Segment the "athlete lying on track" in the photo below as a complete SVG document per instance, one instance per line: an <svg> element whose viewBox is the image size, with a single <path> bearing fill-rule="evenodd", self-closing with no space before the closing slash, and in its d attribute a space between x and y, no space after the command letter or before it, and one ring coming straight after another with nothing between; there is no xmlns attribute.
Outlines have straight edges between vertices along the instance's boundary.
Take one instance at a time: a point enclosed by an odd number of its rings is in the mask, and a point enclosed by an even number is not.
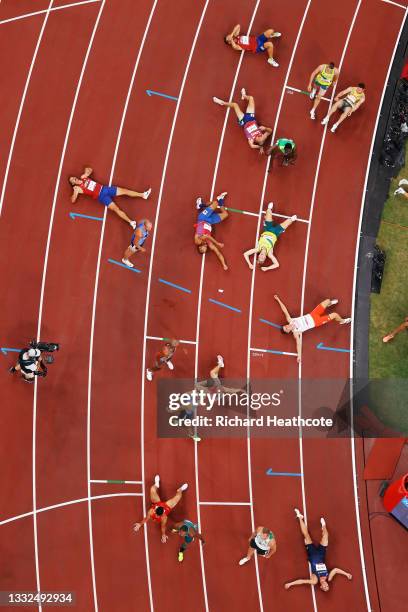
<svg viewBox="0 0 408 612"><path fill-rule="evenodd" d="M322 534L320 542L318 546L314 544L309 533L303 516L297 508L295 510L296 516L299 520L299 524L306 548L308 560L310 564L312 577L309 579L299 579L285 584L285 589L289 589L293 586L306 584L311 585L319 585L322 591L328 591L330 587L329 582L331 582L336 575L340 574L345 576L351 581L352 575L338 568L334 568L329 572L325 563L325 558L328 545L328 532L324 518L320 518L322 529Z"/></svg>
<svg viewBox="0 0 408 612"><path fill-rule="evenodd" d="M72 176L68 179L73 189L73 194L71 198L72 203L75 203L79 196L83 194L88 195L97 200L111 210L115 212L118 216L131 225L134 230L136 227L136 221L129 219L125 212L120 209L114 201L113 198L125 195L131 197L139 197L147 200L151 192L151 188L142 193L115 186L107 186L99 183L89 178L94 171L89 167L85 167L84 171L80 178Z"/></svg>
<svg viewBox="0 0 408 612"><path fill-rule="evenodd" d="M158 492L160 485L160 478L157 474L154 479L154 484L150 489L150 496L152 504L145 518L139 522L134 524L134 531L137 532L146 523L151 519L159 523L161 528L161 539L162 543L166 543L168 538L166 534L167 517L175 506L176 506L182 497L182 493L188 488L188 484L186 482L178 488L175 496L165 502L161 501Z"/></svg>
<svg viewBox="0 0 408 612"><path fill-rule="evenodd" d="M268 206L265 217L263 231L258 241L257 247L249 250L244 253L245 260L252 271L255 265L251 263L250 258L253 255L258 254L256 261L259 264L264 264L267 258L271 259L272 264L268 266L261 265L261 270L265 272L279 267L279 263L273 252L274 247L280 235L285 232L286 228L290 226L297 218L296 214L279 224L274 224L272 218L273 203L272 202L268 204Z"/></svg>
<svg viewBox="0 0 408 612"><path fill-rule="evenodd" d="M350 323L352 318L342 318L338 313L334 312L328 314L324 314L327 308L338 303L338 299L326 299L322 302L309 313L305 315L297 317L291 317L286 307L277 295L274 295L275 300L277 301L288 323L282 327L282 333L292 333L296 342L297 352L297 361L300 362L301 358L301 334L310 329L318 327L331 321L336 321L341 325Z"/></svg>
<svg viewBox="0 0 408 612"><path fill-rule="evenodd" d="M236 25L231 33L225 36L224 41L235 50L240 52L243 51L249 51L255 53L267 52L268 56L268 63L274 67L278 67L280 65L273 59L274 46L272 42L272 38L277 38L281 36L281 32L276 32L272 29L268 29L258 36L240 35L240 24Z"/></svg>
<svg viewBox="0 0 408 612"><path fill-rule="evenodd" d="M243 565L249 561L256 551L258 556L261 556L267 559L271 557L277 551L276 539L274 534L268 527L259 526L249 539L249 547L246 556L239 561L239 565Z"/></svg>
<svg viewBox="0 0 408 612"><path fill-rule="evenodd" d="M331 132L334 133L338 127L346 118L351 116L365 101L365 87L364 83L360 83L355 87L350 87L340 92L335 98L335 103L326 117L322 120L321 124L323 125L327 124L330 118L335 112L340 111L341 115L337 122L332 125Z"/></svg>
<svg viewBox="0 0 408 612"><path fill-rule="evenodd" d="M262 125L258 126L255 116L255 102L253 96L247 95L244 87L241 91L241 98L248 102L245 113L241 110L239 105L235 102L227 102L213 96L213 102L221 106L226 106L233 109L237 117L239 125L244 128L244 133L250 147L254 149L258 149L260 154L264 153L263 145L268 137L272 133L272 129Z"/></svg>
<svg viewBox="0 0 408 612"><path fill-rule="evenodd" d="M272 171L274 160L277 157L281 159L281 165L283 166L294 165L297 158L297 147L295 142L291 139L283 138L279 138L274 145L269 147L266 151L266 155L271 156L271 160L268 172Z"/></svg>
<svg viewBox="0 0 408 612"><path fill-rule="evenodd" d="M152 229L152 222L147 219L142 219L136 226L134 233L132 235L130 244L125 251L123 256L122 261L127 267L133 268L134 266L130 259L136 252L145 252L144 244Z"/></svg>
<svg viewBox="0 0 408 612"><path fill-rule="evenodd" d="M203 254L207 252L208 248L215 253L224 270L229 270L224 257L220 250L224 247L224 244L216 241L211 235L213 225L220 223L228 217L228 213L224 206L224 202L227 192L224 192L208 205L203 201L201 197L196 200L196 208L200 211L197 218L197 222L194 226L195 229L194 242L197 247L199 252Z"/></svg>

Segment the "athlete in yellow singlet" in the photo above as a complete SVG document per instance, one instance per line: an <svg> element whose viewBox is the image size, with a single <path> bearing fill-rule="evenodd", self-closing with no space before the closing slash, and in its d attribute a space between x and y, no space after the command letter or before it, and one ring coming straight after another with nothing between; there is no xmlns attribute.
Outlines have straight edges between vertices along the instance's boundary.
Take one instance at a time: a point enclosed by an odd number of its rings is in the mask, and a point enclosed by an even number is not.
<svg viewBox="0 0 408 612"><path fill-rule="evenodd" d="M332 125L331 132L334 133L340 124L360 107L365 101L365 87L364 83L360 83L355 87L349 87L341 92L334 98L335 102L327 116L322 120L321 124L326 125L329 121L330 117L337 111L341 111L341 115L337 122Z"/></svg>
<svg viewBox="0 0 408 612"><path fill-rule="evenodd" d="M322 98L330 87L336 83L339 75L339 70L335 66L334 62L330 62L329 64L324 64L320 65L311 73L307 89L310 93L310 99L314 100L313 108L310 111L310 115L311 119L315 120L315 112Z"/></svg>
<svg viewBox="0 0 408 612"><path fill-rule="evenodd" d="M279 267L279 263L273 252L274 247L279 237L293 222L297 220L297 216L294 215L284 221L280 224L273 223L272 216L273 203L271 201L268 205L265 217L263 231L259 239L256 247L245 252L244 255L245 260L251 270L255 267L251 262L250 257L253 255L257 255L257 263L261 265L261 270L265 272ZM267 266L263 265L268 257L272 261L271 265Z"/></svg>

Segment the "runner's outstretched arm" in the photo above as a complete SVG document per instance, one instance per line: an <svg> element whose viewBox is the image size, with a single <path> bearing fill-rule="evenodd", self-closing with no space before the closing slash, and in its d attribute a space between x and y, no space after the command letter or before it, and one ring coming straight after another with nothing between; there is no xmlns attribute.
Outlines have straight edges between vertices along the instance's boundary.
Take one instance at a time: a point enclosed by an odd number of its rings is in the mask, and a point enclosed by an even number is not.
<svg viewBox="0 0 408 612"><path fill-rule="evenodd" d="M287 590L293 586L308 584L310 585L315 584L315 581L312 579L299 579L285 584L285 589L287 589Z"/></svg>
<svg viewBox="0 0 408 612"><path fill-rule="evenodd" d="M81 178L87 178L92 174L93 170L91 167L85 167L84 170L83 175L82 173Z"/></svg>
<svg viewBox="0 0 408 612"><path fill-rule="evenodd" d="M277 294L275 294L274 297L275 299L278 303L281 308L282 312L283 312L288 323L292 322L291 321L291 317L286 307Z"/></svg>
<svg viewBox="0 0 408 612"><path fill-rule="evenodd" d="M210 241L208 243L209 248L213 251L222 265L225 270L227 267L224 256L223 255L215 245Z"/></svg>
<svg viewBox="0 0 408 612"><path fill-rule="evenodd" d="M164 515L161 521L161 542L166 544L168 537L166 534L167 517L165 516Z"/></svg>
<svg viewBox="0 0 408 612"><path fill-rule="evenodd" d="M301 336L302 335L296 332L293 332L294 337L296 344L297 358L297 362L300 363L301 359L302 341Z"/></svg>
<svg viewBox="0 0 408 612"><path fill-rule="evenodd" d="M249 258L257 252L257 248L254 248L247 251L243 253L246 262L251 270L254 268L252 267L254 267Z"/></svg>
<svg viewBox="0 0 408 612"><path fill-rule="evenodd" d="M336 574L344 575L350 580L352 579L352 575L349 573L339 568L335 568L331 570L329 574L328 581L334 580L333 579Z"/></svg>
<svg viewBox="0 0 408 612"><path fill-rule="evenodd" d="M271 259L272 263L270 266L263 266L262 265L261 270L265 272L270 270L275 269L279 267L279 263L276 257L271 253L270 255L269 253L269 258Z"/></svg>
<svg viewBox="0 0 408 612"><path fill-rule="evenodd" d="M136 522L133 527L134 531L136 532L146 523L150 520L150 516L148 515L139 522Z"/></svg>

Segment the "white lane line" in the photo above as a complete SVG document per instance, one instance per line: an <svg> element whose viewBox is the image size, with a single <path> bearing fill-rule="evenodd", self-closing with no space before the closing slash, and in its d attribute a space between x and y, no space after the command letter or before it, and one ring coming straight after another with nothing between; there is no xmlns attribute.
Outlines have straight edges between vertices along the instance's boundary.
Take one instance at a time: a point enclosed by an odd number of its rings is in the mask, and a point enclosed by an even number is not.
<svg viewBox="0 0 408 612"><path fill-rule="evenodd" d="M143 481L131 480L108 479L104 480L96 480L92 479L89 481L93 484L143 484Z"/></svg>
<svg viewBox="0 0 408 612"><path fill-rule="evenodd" d="M305 8L293 48L279 102L271 141L275 141L278 124L284 99L286 95L288 81L302 32L311 4L311 0L308 0L307 4ZM251 369L251 353L253 306L255 284L256 266L254 266L251 279L250 300L248 324L247 357L247 380L250 381ZM266 164L264 179L260 200L259 217L255 236L254 249L256 246L260 230L261 214L263 209L269 169L271 159L269 157ZM299 431L299 449L301 457L301 474L302 472L301 483L303 500L305 505L303 474L303 460L300 430ZM311 586L311 593L313 604L314 612L317 612L317 605L313 586ZM250 429L248 426L248 460L249 466L251 461L250 438ZM254 528L254 518L253 521L253 530ZM248 408L248 416L249 414L249 406Z"/></svg>
<svg viewBox="0 0 408 612"><path fill-rule="evenodd" d="M85 497L49 506L36 509L36 514L42 513L48 511L61 508L75 504L81 503L88 502L88 497ZM140 497L144 494L140 493L115 493L113 494L108 494L102 495L92 496L91 500L119 497ZM0 521L0 526L28 517L33 516L34 512L28 512L23 514L14 516L8 519Z"/></svg>
<svg viewBox="0 0 408 612"><path fill-rule="evenodd" d="M386 3L389 4L396 6L406 11L408 7L405 5L400 4L395 2L391 0L381 0L381 1ZM405 17L404 18L405 20Z"/></svg>
<svg viewBox="0 0 408 612"><path fill-rule="evenodd" d="M154 257L158 223L168 164L176 124L187 78L200 31L210 0L206 0L194 37L185 69L177 101L167 147L163 168L159 191L154 224L156 230L153 234L146 292L144 331L144 338L142 356L141 387L141 472L144 478L145 469L144 446L144 424L145 388L145 381L147 333L149 315L150 295ZM206 584L205 571L202 553L202 548L200 542L200 557L204 600L206 612L208 612L208 598ZM145 524L144 531L146 547L148 542L147 529ZM144 501L144 514L146 514L146 507ZM199 507L197 503L199 522ZM195 445L195 459L197 450ZM151 608L153 611L153 605L151 602ZM198 489L197 491L197 501L198 499Z"/></svg>
<svg viewBox="0 0 408 612"><path fill-rule="evenodd" d="M0 21L0 25L12 22L49 12L45 9L34 12L25 14ZM84 0L80 2L63 5L57 7L53 7L50 12L53 12L68 8L74 7L97 2L99 2L102 0Z"/></svg>
<svg viewBox="0 0 408 612"><path fill-rule="evenodd" d="M306 242L303 273L301 297L301 315L304 315L304 303L310 239L315 200L318 181L324 145L327 133L327 123L324 128L316 169L312 193L308 228ZM338 66L340 74L356 19L361 6L362 0L358 0L357 4L348 32L339 64ZM301 452L301 476L303 499L305 521L307 521L307 517L306 498L304 476L303 448L302 439L302 428L300 424L299 429L300 433L299 440ZM298 379L299 391L298 395L299 409L298 416L302 417L302 362L299 362ZM336 92L338 81L337 79L332 90L330 107ZM316 602L315 593L312 586L313 601ZM364 573L363 580L366 581L365 568ZM309 565L309 571L311 575L310 563ZM372 609L368 606L368 610Z"/></svg>
<svg viewBox="0 0 408 612"><path fill-rule="evenodd" d="M197 308L197 321L196 336L197 346L195 360L195 380L198 380L198 363L200 332L201 310L203 285L205 262L205 253L202 257L202 262L200 274L199 293ZM226 128L230 112L230 107L226 111L217 154L214 171L210 195L210 199L213 199L217 177ZM251 512L251 526L253 532L255 528L254 519L251 468L249 446L249 429L248 431L247 443L248 475L249 495L251 502L250 508ZM260 612L263 612L263 602L257 557L255 555L255 564L257 588ZM244 52L242 52L239 59L233 83L230 92L229 101L231 101L233 96L244 56ZM199 502L199 481L198 458L198 443L194 441L195 449L195 464L196 478L197 502ZM261 0L257 0L247 31L250 32ZM198 522L201 526L200 508L200 504L197 503ZM200 553L203 564L203 549L200 541Z"/></svg>
<svg viewBox="0 0 408 612"><path fill-rule="evenodd" d="M354 365L353 361L354 349L355 304L358 267L358 262L360 239L365 202L367 191L367 186L374 146L384 98L388 83L390 74L403 28L408 15L408 7L406 7L400 28L390 60L378 109L372 137L370 149L367 159L367 166L361 201L359 221L356 236L356 242L352 294L352 305L351 309L352 317L350 341L350 385L351 415L352 431L350 437L352 464L356 522L357 526L359 547L367 609L371 611L371 605L367 578L362 534L361 530L357 475L356 469L355 442L353 428L354 413L353 396L353 387Z"/></svg>
<svg viewBox="0 0 408 612"><path fill-rule="evenodd" d="M223 502L213 501L215 502L207 501L199 501L200 505L211 506L251 506L251 502Z"/></svg>
<svg viewBox="0 0 408 612"><path fill-rule="evenodd" d="M304 91L300 89L288 86L289 85L286 85L286 89L287 89L294 92L301 93L301 94L306 95ZM321 100L326 100L324 101L330 102L331 100L330 98L322 97Z"/></svg>
<svg viewBox="0 0 408 612"><path fill-rule="evenodd" d="M249 350L253 352L270 353L274 354L278 354L290 356L297 356L297 353L291 352L286 352L278 350L267 349L255 348L251 347Z"/></svg>
<svg viewBox="0 0 408 612"><path fill-rule="evenodd" d="M252 212L248 211L240 210L239 209L238 214L242 214L257 217L259 217L259 213ZM272 213L272 217L277 217L287 219L291 218L291 216L276 213ZM297 221L305 223L309 223L309 220L304 219L297 217ZM226 207L225 206L226 210L233 212L236 212L236 210ZM262 215L266 214L266 210L262 210L260 215Z"/></svg>
<svg viewBox="0 0 408 612"><path fill-rule="evenodd" d="M57 197L64 160L68 141L79 94L88 60L105 3L105 0L102 0L84 59L73 102L63 145L54 192L48 232L40 294L37 334L37 339L40 339L41 331L44 297L50 246L54 220ZM36 426L37 404L37 378L35 378L33 412L33 497L35 497L35 492L36 484L35 480L36 464ZM34 501L34 519L35 531L37 530L36 515L36 501ZM93 549L91 552L91 559L92 575L94 575L93 556ZM88 482L88 497L90 494L90 487ZM96 598L95 584L94 586L94 595ZM35 537L37 540L37 533ZM38 549L36 553L38 556Z"/></svg>
<svg viewBox="0 0 408 612"><path fill-rule="evenodd" d="M48 19L54 0L51 0L47 10L45 12L45 17L40 32L34 52L30 65L20 103L9 151L2 187L0 198L0 216L1 216L10 167L12 158L13 156L15 143L20 123L22 113L26 98L29 85L41 42Z"/></svg>
<svg viewBox="0 0 408 612"><path fill-rule="evenodd" d="M93 351L98 290L101 259L106 223L107 208L105 206L101 230L95 277L94 292L92 310L89 353L88 388L87 443L87 460L88 482L89 510L90 532L95 604L96 612L98 611L96 596L96 587L93 557L92 526L91 492L90 443L91 412L92 398L92 373ZM146 25L138 52L130 82L123 110L114 152L109 180L109 184L112 184L118 152L120 144L129 103L136 75L144 47L158 0L154 0ZM145 550L149 597L150 609L154 610L149 557L149 551L145 528ZM145 501L145 493L144 470L142 469L142 478L143 506L144 514L146 514Z"/></svg>
<svg viewBox="0 0 408 612"><path fill-rule="evenodd" d="M164 338L160 337L150 336L146 336L146 339L151 340L165 341L164 340ZM195 345L196 343L195 341L185 340L177 340L182 344L188 344Z"/></svg>

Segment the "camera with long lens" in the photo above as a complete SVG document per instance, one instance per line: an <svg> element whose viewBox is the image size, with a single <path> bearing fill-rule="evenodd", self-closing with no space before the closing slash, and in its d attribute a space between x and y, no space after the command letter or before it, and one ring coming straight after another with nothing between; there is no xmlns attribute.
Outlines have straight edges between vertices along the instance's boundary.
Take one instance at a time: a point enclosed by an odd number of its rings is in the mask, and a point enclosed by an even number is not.
<svg viewBox="0 0 408 612"><path fill-rule="evenodd" d="M58 343L50 342L49 343L45 342L37 342L34 338L29 344L30 348L37 349L41 351L47 352L51 353L59 350L59 345Z"/></svg>

